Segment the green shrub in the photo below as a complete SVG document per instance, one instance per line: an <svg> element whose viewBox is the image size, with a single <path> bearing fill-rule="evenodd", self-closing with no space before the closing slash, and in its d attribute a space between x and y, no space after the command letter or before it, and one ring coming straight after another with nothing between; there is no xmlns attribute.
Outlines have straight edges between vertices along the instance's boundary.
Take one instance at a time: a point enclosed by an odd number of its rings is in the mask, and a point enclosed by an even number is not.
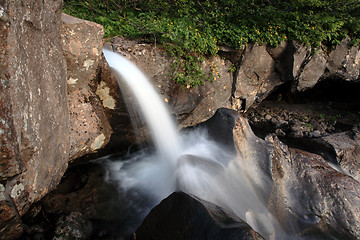
<svg viewBox="0 0 360 240"><path fill-rule="evenodd" d="M288 1L272 0L200 0L196 1L180 0L64 0L64 12L77 17L97 22L103 25L105 30L105 37L119 35L131 38L146 38L162 46L176 58L173 68L174 72L173 79L184 85L196 86L202 84L206 78L200 68L200 63L207 57L214 56L219 49L217 45L225 45L235 48L241 48L245 43L254 42L276 46L286 39L296 40L312 47L317 47L321 44L331 49L347 36L350 36L354 45L360 43L360 0L292 0Z"/></svg>

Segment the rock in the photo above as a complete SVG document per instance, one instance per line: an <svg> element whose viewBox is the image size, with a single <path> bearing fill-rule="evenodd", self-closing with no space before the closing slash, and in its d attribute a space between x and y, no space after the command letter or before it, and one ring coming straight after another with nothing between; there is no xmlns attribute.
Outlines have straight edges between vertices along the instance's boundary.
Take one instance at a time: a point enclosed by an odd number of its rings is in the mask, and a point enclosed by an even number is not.
<svg viewBox="0 0 360 240"><path fill-rule="evenodd" d="M310 50L305 46L294 41L289 41L286 46L282 53L277 60L276 69L279 73L282 82L289 82L289 81L293 82L299 75L303 67L303 64L306 60L310 54Z"/></svg>
<svg viewBox="0 0 360 240"><path fill-rule="evenodd" d="M113 220L118 218L120 214L121 200L120 202L118 192L114 186L105 182L104 178L106 173L104 167L96 164L87 164L85 165L79 165L69 169L56 190L50 193L41 201L45 212L52 214L58 214L69 213L76 210L87 218L98 220Z"/></svg>
<svg viewBox="0 0 360 240"><path fill-rule="evenodd" d="M264 239L248 225L236 216L213 204L188 195L182 192L175 192L165 199L151 211L142 224L133 235L132 239L142 240L165 239L233 239Z"/></svg>
<svg viewBox="0 0 360 240"><path fill-rule="evenodd" d="M268 202L273 184L273 182L270 169L271 169L271 161L269 153L269 150L265 141L255 135L247 121L244 117L238 116L235 127L233 131L233 135L235 144L238 154L239 159L241 159L241 164L244 170L246 169L245 173L256 192L258 192L261 199L264 203ZM257 178L256 176L262 176Z"/></svg>
<svg viewBox="0 0 360 240"><path fill-rule="evenodd" d="M187 117L180 123L180 127L192 126L198 123L206 120L213 115L218 108L226 107L229 108L231 107L230 102L232 87L232 83L233 79L232 74L227 71L231 66L229 62L224 60L217 56L213 60L209 60L203 64L203 69L206 75L210 75L210 80L205 82L205 86L199 86L195 89L186 90L185 89L185 93L194 93L198 95L196 102L199 102L192 111L187 113ZM179 92L184 90L178 89L178 92L173 95L176 100L173 105L178 107L189 100L188 96L182 94ZM174 96L179 96L182 95L181 99Z"/></svg>
<svg viewBox="0 0 360 240"><path fill-rule="evenodd" d="M238 114L235 110L224 108L219 108L211 118L206 121L196 125L195 128L202 128L207 130L209 138L213 140L222 145L223 148L230 152L236 152L234 144L234 141L232 132L235 125Z"/></svg>
<svg viewBox="0 0 360 240"><path fill-rule="evenodd" d="M100 99L106 115L108 119L113 132L111 136L111 140L106 147L110 152L118 151L122 148L126 150L128 146L132 144L137 142L137 139L133 129L129 113L122 94L119 87L118 83L106 61L103 55L99 65L99 71L98 75L96 79L96 89L95 93Z"/></svg>
<svg viewBox="0 0 360 240"><path fill-rule="evenodd" d="M275 133L277 136L281 136L282 137L286 136L286 133L281 129L276 129Z"/></svg>
<svg viewBox="0 0 360 240"><path fill-rule="evenodd" d="M72 160L80 157L86 154L95 152L106 145L110 138L112 131L108 118L105 113L103 105L104 101L104 93L97 89L106 88L103 86L98 86L96 80L98 67L101 60L102 52L102 43L104 31L101 25L91 22L73 17L63 13L61 19L62 24L61 31L61 38L63 50L67 64L67 82L69 98L70 122L70 159Z"/></svg>
<svg viewBox="0 0 360 240"><path fill-rule="evenodd" d="M102 52L104 30L102 26L96 23L73 17L62 12L61 21L61 38L64 54L67 64L68 76L67 80L69 93L80 88L88 87L91 82L95 78Z"/></svg>
<svg viewBox="0 0 360 240"><path fill-rule="evenodd" d="M102 106L97 99L97 96L92 91L81 88L79 90L75 90L69 94L70 125L70 161L89 153L93 153L105 146L110 139L112 131L109 121Z"/></svg>
<svg viewBox="0 0 360 240"><path fill-rule="evenodd" d="M241 61L242 55L245 49L245 45L244 45L239 49L234 49L230 47L226 46L219 46L219 48L218 53L221 58L229 60L233 65L238 66Z"/></svg>
<svg viewBox="0 0 360 240"><path fill-rule="evenodd" d="M23 215L32 203L39 200L48 192L56 187L65 171L67 166L69 153L69 117L66 78L66 63L61 49L60 28L61 1L6 1L0 3L1 14L0 47L0 77L1 81L0 96L0 113L1 163L0 170L3 184L6 190L4 193L5 197L2 207L9 208L0 216L0 235L10 239L17 237L21 232L19 216ZM12 216L8 222L8 213Z"/></svg>
<svg viewBox="0 0 360 240"><path fill-rule="evenodd" d="M289 121L290 129L291 131L295 133L296 132L302 132L303 130L304 123L297 119L294 119Z"/></svg>
<svg viewBox="0 0 360 240"><path fill-rule="evenodd" d="M298 91L303 91L307 89L309 89L315 86L324 73L326 68L326 65L327 61L325 55L322 50L316 50L314 54L315 55L310 56L308 61L298 76L295 82L297 85L293 87Z"/></svg>
<svg viewBox="0 0 360 240"><path fill-rule="evenodd" d="M313 138L317 138L321 137L321 132L319 130L315 130L315 131L310 132L310 137Z"/></svg>
<svg viewBox="0 0 360 240"><path fill-rule="evenodd" d="M0 220L1 218L0 226L0 230L1 234L0 239L16 239L22 234L23 230L23 225L21 220L18 215L16 208L10 201L6 201L4 198L4 188L1 184L1 190L0 195L1 193L0 206Z"/></svg>
<svg viewBox="0 0 360 240"><path fill-rule="evenodd" d="M359 77L360 67L360 52L359 47L348 47L351 40L350 38L345 38L330 54L327 63L327 70L326 77L331 78L340 78L344 80L354 81L358 81Z"/></svg>
<svg viewBox="0 0 360 240"><path fill-rule="evenodd" d="M243 101L241 105L241 109L236 110L247 110L250 106L255 105L259 103L269 95L274 88L282 83L279 76L275 70L275 62L272 58L267 51L265 46L261 46L257 44L248 45L244 52L242 60L238 68L238 74L236 78L234 97Z"/></svg>
<svg viewBox="0 0 360 240"><path fill-rule="evenodd" d="M223 107L230 107L230 101L232 85L232 74L227 71L232 64L228 61L224 60L219 57L205 61L202 66L206 76L209 76L209 81L205 81L205 85L192 88L189 86L183 86L171 80L171 65L173 58L163 50L148 43L138 42L118 37L111 39L113 49L127 57L137 65L150 79L160 94L160 96L169 106L179 123L180 127L184 127L196 124L206 120L213 115L218 108Z"/></svg>
<svg viewBox="0 0 360 240"><path fill-rule="evenodd" d="M268 45L267 50L268 52L274 60L277 60L281 58L285 52L285 51L287 47L288 43L287 41L283 41L279 46L275 47L269 47Z"/></svg>
<svg viewBox="0 0 360 240"><path fill-rule="evenodd" d="M350 177L338 172L328 165L323 159L317 155L306 153L299 150L291 149L287 152L285 147L285 152L279 154L283 157L279 157L276 148L274 153L273 164L280 167L276 171L274 191L271 199L273 211L284 217L282 220L286 229L298 228L290 219L296 219L305 239L316 239L330 237L337 239L358 239L360 234L359 221L359 206L360 196L359 183Z"/></svg>
<svg viewBox="0 0 360 240"><path fill-rule="evenodd" d="M301 71L304 67L304 63L310 55L310 51L307 47L303 45L298 43L299 42L292 41L292 47L294 51L293 55L293 59L292 76L295 78L297 78L301 72Z"/></svg>
<svg viewBox="0 0 360 240"><path fill-rule="evenodd" d="M89 239L92 233L93 228L92 223L81 214L82 213L76 212L72 212L68 214L60 216L56 224L53 240L84 240Z"/></svg>
<svg viewBox="0 0 360 240"><path fill-rule="evenodd" d="M323 137L318 140L319 143L326 146L330 151L334 152L337 160L341 168L351 176L360 182L360 139L352 139L352 131L349 132L344 132L332 134L328 136Z"/></svg>
<svg viewBox="0 0 360 240"><path fill-rule="evenodd" d="M270 135L264 140L257 138L252 132L247 122L244 118L239 117L234 132L234 139L246 173L250 176L251 182L263 200L291 238L298 236L308 239L324 239L328 238L341 239L358 239L360 235L360 227L359 223L360 215L360 183L349 176L335 170L321 156L289 148L279 141L276 136Z"/></svg>

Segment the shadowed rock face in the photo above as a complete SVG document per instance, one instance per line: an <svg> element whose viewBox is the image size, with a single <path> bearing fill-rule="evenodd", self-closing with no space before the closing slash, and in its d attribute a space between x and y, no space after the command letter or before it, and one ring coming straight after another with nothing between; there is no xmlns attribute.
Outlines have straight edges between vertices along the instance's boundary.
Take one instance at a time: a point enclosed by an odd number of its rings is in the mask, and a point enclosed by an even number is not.
<svg viewBox="0 0 360 240"><path fill-rule="evenodd" d="M134 234L132 239L143 240L180 239L232 239L243 240L258 239L264 239L248 225L236 216L213 204L188 195L182 192L175 192L168 197L152 210L141 225Z"/></svg>
<svg viewBox="0 0 360 240"><path fill-rule="evenodd" d="M27 211L31 203L39 200L50 190L56 187L67 167L69 150L69 140L68 136L69 122L66 81L66 66L61 48L60 35L60 18L62 1L48 0L42 1L33 0L29 1L0 1L1 12L0 49L0 111L1 163L0 170L3 183L0 192L0 209L10 214L0 214L0 234L3 239L12 239L21 234L20 220L16 220Z"/></svg>

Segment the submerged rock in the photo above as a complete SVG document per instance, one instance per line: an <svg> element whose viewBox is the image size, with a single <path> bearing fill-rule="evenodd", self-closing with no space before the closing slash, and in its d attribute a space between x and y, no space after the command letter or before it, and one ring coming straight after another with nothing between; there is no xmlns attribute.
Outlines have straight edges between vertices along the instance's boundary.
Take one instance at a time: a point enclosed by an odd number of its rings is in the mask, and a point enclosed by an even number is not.
<svg viewBox="0 0 360 240"><path fill-rule="evenodd" d="M211 203L186 194L182 192L175 192L165 199L157 206L153 209L145 219L142 225L137 229L132 238L134 240L160 240L177 239L181 240L186 239L212 239L210 240L218 239L257 240L264 239L247 224L235 215Z"/></svg>

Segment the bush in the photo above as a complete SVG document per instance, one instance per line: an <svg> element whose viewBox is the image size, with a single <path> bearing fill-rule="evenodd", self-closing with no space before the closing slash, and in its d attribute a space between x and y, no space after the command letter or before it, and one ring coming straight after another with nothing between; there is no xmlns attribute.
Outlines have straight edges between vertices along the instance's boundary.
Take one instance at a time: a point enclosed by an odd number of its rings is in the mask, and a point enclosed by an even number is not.
<svg viewBox="0 0 360 240"><path fill-rule="evenodd" d="M172 54L176 59L173 78L181 84L195 86L203 83L205 77L199 66L204 57L214 56L218 50L218 45L225 45L235 48L241 48L245 43L254 42L276 46L286 39L296 40L314 48L321 45L332 48L348 35L352 40L351 44L356 45L360 43L360 0L291 0L287 1L273 0L200 0L196 1L178 0L64 0L64 12L77 17L94 21L104 26L105 32L105 37L119 35L131 38L147 38L156 44L160 44Z"/></svg>

